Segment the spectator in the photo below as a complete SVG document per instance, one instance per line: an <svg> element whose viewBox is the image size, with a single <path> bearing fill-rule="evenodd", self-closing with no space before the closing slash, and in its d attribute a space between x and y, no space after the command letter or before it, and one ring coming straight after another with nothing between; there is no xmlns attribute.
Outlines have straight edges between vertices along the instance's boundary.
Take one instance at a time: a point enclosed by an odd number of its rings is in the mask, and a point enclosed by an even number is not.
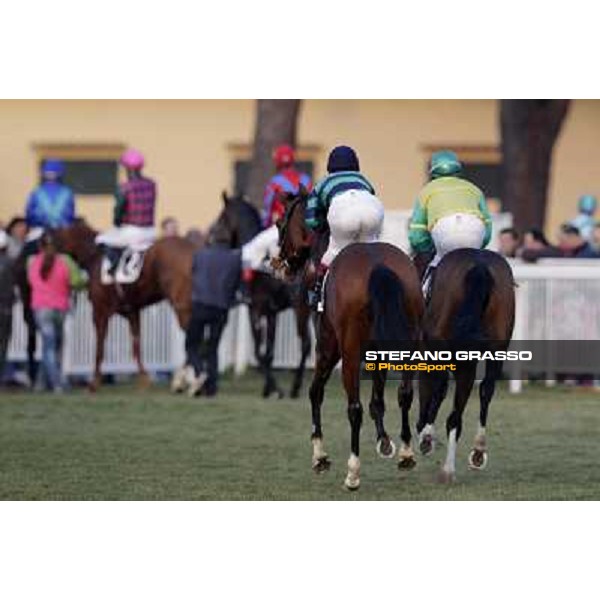
<svg viewBox="0 0 600 600"><path fill-rule="evenodd" d="M161 227L161 237L165 238L174 237L178 237L180 234L179 221L174 217L165 217L161 222L160 229Z"/></svg>
<svg viewBox="0 0 600 600"><path fill-rule="evenodd" d="M566 223L561 226L559 236L559 247L564 257L575 258L598 258L600 257L583 237L578 228L569 223Z"/></svg>
<svg viewBox="0 0 600 600"><path fill-rule="evenodd" d="M8 246L7 250L10 258L15 259L20 255L22 250L25 245L28 231L27 223L24 217L16 216L7 224L6 232L9 236L8 241Z"/></svg>
<svg viewBox="0 0 600 600"><path fill-rule="evenodd" d="M194 370L195 378L189 389L189 395L194 396L202 393L207 396L214 396L217 392L218 370L218 345L227 320L228 311L234 301L241 277L241 250L233 250L219 246L211 246L199 250L194 254L192 274L192 315L186 334L186 350L189 362Z"/></svg>
<svg viewBox="0 0 600 600"><path fill-rule="evenodd" d="M541 258L554 258L563 256L560 249L550 245L543 232L539 229L535 228L531 228L524 233L523 240L523 245L518 254L524 261L533 262Z"/></svg>
<svg viewBox="0 0 600 600"><path fill-rule="evenodd" d="M69 256L58 254L54 239L51 233L45 232L40 240L40 251L29 260L28 267L28 278L32 293L31 302L37 326L42 338L42 363L48 385L56 393L63 392L63 383L61 371L61 359L64 321L69 307L71 290L84 287L85 279L82 273Z"/></svg>
<svg viewBox="0 0 600 600"><path fill-rule="evenodd" d="M196 228L191 228L185 233L185 238L190 242L198 249L204 246L206 242L206 237L204 233L200 229Z"/></svg>
<svg viewBox="0 0 600 600"><path fill-rule="evenodd" d="M499 253L507 258L515 258L520 244L520 240L518 232L514 228L510 227L501 230L499 234Z"/></svg>
<svg viewBox="0 0 600 600"><path fill-rule="evenodd" d="M593 195L587 194L580 197L578 203L578 213L576 217L569 222L569 224L577 228L585 241L590 241L591 239L595 221L594 217L597 207L597 199Z"/></svg>
<svg viewBox="0 0 600 600"><path fill-rule="evenodd" d="M8 253L8 236L5 231L0 230L0 382L4 371L7 351L11 336L12 328L12 307L14 300L14 287L13 262Z"/></svg>
<svg viewBox="0 0 600 600"><path fill-rule="evenodd" d="M590 243L592 247L596 252L600 253L600 222L596 222L593 229L592 234L591 241Z"/></svg>

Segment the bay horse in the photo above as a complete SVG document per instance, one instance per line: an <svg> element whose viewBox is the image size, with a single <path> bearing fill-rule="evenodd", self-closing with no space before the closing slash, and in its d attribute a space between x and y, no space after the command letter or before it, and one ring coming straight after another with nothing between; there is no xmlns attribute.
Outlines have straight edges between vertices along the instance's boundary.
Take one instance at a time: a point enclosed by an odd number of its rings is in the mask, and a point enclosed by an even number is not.
<svg viewBox="0 0 600 600"><path fill-rule="evenodd" d="M362 423L363 409L360 399L361 346L370 340L402 340L418 342L424 304L417 270L407 255L398 248L388 243L353 243L341 251L331 264L324 286L325 309L317 317L317 361L309 393L312 418L312 469L318 473L328 470L331 464L324 448L321 415L326 383L338 361L342 359L342 379L347 398L347 414L351 430L350 455L345 485L348 490L357 490L360 485L360 431ZM307 268L314 247L318 245L321 234L316 237L305 225L306 197L303 193L289 205L280 227L280 256L275 263L285 277L296 276L299 271ZM405 371L398 390L398 401L402 417L398 468L409 469L416 465L411 444L411 433L409 417L413 396L413 377L410 371ZM385 429L384 422L385 405L384 401L385 371L374 373L369 411L375 425L377 439L376 448L379 455L388 458L394 458L396 449Z"/></svg>
<svg viewBox="0 0 600 600"><path fill-rule="evenodd" d="M290 395L293 399L298 397L302 385L306 362L311 351L310 309L304 300L307 291L302 282L292 286L268 273L258 271L249 286L250 303L249 314L255 354L259 368L265 379L262 394L265 398L275 394L280 398L284 395L274 376L272 367L274 355L277 315L284 310L291 308L294 310L297 332L301 346L301 358L294 372ZM230 248L240 248L263 230L259 212L242 196L229 196L223 191L223 208L209 231L209 243L216 242L227 244Z"/></svg>
<svg viewBox="0 0 600 600"><path fill-rule="evenodd" d="M191 280L192 260L195 247L191 242L182 238L167 238L157 240L146 252L142 270L137 282L120 285L106 285L101 282L102 251L95 243L96 232L80 219L70 227L54 230L55 235L60 251L70 255L89 275L88 291L93 310L93 319L96 332L96 345L94 373L90 389L95 392L101 384L101 367L104 355L104 348L110 317L117 313L127 319L131 331L133 356L138 368L139 385L146 386L150 380L143 364L141 354L140 312L144 308L165 299L169 301L176 314L180 326L185 329L191 315ZM24 308L29 305L27 299L30 293L26 273L18 278ZM35 325L26 320L30 337L35 345ZM35 351L34 344L31 357Z"/></svg>
<svg viewBox="0 0 600 600"><path fill-rule="evenodd" d="M459 249L448 253L441 261L435 271L429 302L423 320L423 344L440 342L449 343L451 348L461 349L475 342L479 350L507 350L512 336L515 314L515 284L511 268L505 259L497 253L487 250ZM476 379L477 361L457 361L454 373L455 385L453 408L445 423L448 440L447 455L439 476L440 482L451 483L455 478L456 447L461 434L463 413ZM419 378L420 415L417 425L421 453L426 454L433 452L435 443L434 422L448 389L449 374L447 370ZM480 470L485 468L488 460L486 430L489 406L502 370L502 361L487 360L485 367L485 374L479 388L480 403L479 426L468 460L470 469Z"/></svg>

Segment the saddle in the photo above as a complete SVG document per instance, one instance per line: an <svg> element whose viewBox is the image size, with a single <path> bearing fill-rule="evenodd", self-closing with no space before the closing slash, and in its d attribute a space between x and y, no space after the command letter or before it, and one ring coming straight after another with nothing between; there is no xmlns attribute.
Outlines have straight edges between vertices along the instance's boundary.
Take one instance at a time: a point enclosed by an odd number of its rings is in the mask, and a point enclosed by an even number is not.
<svg viewBox="0 0 600 600"><path fill-rule="evenodd" d="M139 250L128 247L126 248L120 248L108 246L103 246L104 253L101 266L101 281L103 285L120 284L131 284L136 282L139 278L143 267L146 250Z"/></svg>

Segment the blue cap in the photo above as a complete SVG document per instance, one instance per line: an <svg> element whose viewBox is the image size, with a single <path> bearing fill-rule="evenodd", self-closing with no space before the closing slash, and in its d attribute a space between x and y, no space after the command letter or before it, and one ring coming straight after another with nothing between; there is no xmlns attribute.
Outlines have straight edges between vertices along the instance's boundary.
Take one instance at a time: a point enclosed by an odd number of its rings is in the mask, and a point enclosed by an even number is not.
<svg viewBox="0 0 600 600"><path fill-rule="evenodd" d="M595 196L588 194L580 196L578 205L579 207L579 211L589 215L592 215L596 211L597 205L597 200Z"/></svg>
<svg viewBox="0 0 600 600"><path fill-rule="evenodd" d="M336 146L331 152L328 159L327 169L329 173L344 171L359 171L359 161L355 151L351 147L345 146Z"/></svg>
<svg viewBox="0 0 600 600"><path fill-rule="evenodd" d="M65 166L63 161L59 159L47 159L43 161L42 168L42 175L53 175L59 177L64 175L65 170Z"/></svg>

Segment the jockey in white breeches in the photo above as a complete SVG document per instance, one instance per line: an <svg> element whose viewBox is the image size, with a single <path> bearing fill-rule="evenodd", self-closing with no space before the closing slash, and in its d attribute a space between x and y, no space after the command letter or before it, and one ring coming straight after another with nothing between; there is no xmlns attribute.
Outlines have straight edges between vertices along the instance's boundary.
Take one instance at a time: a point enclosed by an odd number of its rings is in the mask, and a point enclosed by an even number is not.
<svg viewBox="0 0 600 600"><path fill-rule="evenodd" d="M453 151L440 151L433 154L430 167L431 181L424 186L416 200L409 228L409 240L414 253L428 253L435 249L435 256L429 265L423 279L424 292L428 295L430 284L430 276L432 271L446 254L454 250L464 248L482 249L491 241L492 223L483 192L478 187L461 177L462 165Z"/></svg>
<svg viewBox="0 0 600 600"><path fill-rule="evenodd" d="M346 146L340 146L333 149L329 156L327 169L329 174L317 184L308 199L306 211L306 226L312 230L320 230L327 224L330 231L330 240L329 245L317 269L317 277L310 300L310 305L322 311L321 294L325 273L332 261L343 248L352 243L359 242L374 242L379 239L383 225L384 209L371 184L360 172L358 158L353 149Z"/></svg>

